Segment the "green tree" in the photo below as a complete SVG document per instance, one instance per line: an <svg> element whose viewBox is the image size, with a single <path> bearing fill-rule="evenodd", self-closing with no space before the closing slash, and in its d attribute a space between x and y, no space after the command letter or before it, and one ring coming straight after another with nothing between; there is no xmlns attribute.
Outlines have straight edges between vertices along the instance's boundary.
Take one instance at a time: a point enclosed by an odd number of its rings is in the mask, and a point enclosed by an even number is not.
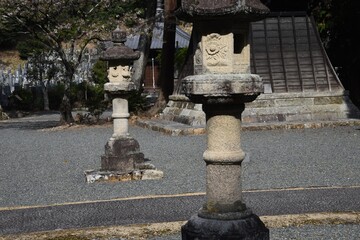
<svg viewBox="0 0 360 240"><path fill-rule="evenodd" d="M41 43L35 40L21 41L17 46L21 58L28 60L28 66L27 79L31 82L38 82L41 87L43 99L43 107L45 111L50 110L49 98L48 93L48 89L50 82L61 70L57 65L55 59L57 58L56 54L52 51L48 51Z"/></svg>
<svg viewBox="0 0 360 240"><path fill-rule="evenodd" d="M360 7L360 1L354 0L311 0L309 7L309 11L313 14L318 25L319 31L327 52L333 64L338 70L339 76L345 88L349 90L352 101L358 106L360 106L360 83L358 75L359 75L360 61L360 37L357 35L360 30L360 21L359 17Z"/></svg>
<svg viewBox="0 0 360 240"><path fill-rule="evenodd" d="M138 23L140 19L144 17L144 7L147 1L143 0L113 1L115 0L54 0L50 1L46 0L0 0L0 22L2 26L21 26L21 28L26 30L27 37L35 40L42 44L44 49L55 52L58 56L64 68L64 81L65 89L60 108L61 117L60 120L63 123L69 123L74 121L71 112L72 108L70 100L70 87L74 77L75 71L81 62L84 52L90 43L98 41L108 37L108 35L122 19L122 22L130 26Z"/></svg>

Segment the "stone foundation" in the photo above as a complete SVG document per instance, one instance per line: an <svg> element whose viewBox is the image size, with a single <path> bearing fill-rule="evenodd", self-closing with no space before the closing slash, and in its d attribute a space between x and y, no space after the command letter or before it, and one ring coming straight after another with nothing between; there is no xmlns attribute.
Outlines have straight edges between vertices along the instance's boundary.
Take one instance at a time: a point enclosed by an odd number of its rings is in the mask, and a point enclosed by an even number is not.
<svg viewBox="0 0 360 240"><path fill-rule="evenodd" d="M127 172L111 171L105 171L89 170L85 171L86 182L88 183L101 182L120 182L136 180L151 180L162 179L164 175L162 171L155 169L154 165L148 164L144 164L143 167L139 167L135 170Z"/></svg>
<svg viewBox="0 0 360 240"><path fill-rule="evenodd" d="M101 158L101 170L114 171L122 171L124 172L133 170L137 167L135 166L144 163L144 154L140 152L139 144L137 140L131 137L121 137L119 138L111 138L105 146L105 154Z"/></svg>
<svg viewBox="0 0 360 240"><path fill-rule="evenodd" d="M201 218L197 214L192 216L188 222L183 226L181 230L182 234L182 240L224 240L233 239L262 240L266 240L270 239L269 235L269 231L259 218L255 213L240 219L228 220L227 221L214 219Z"/></svg>
<svg viewBox="0 0 360 240"><path fill-rule="evenodd" d="M311 121L329 121L356 118L360 119L360 112L350 100L346 91L337 91L335 92L317 92L295 93L280 93L262 94L253 102L245 104L245 110L242 115L242 123L288 122ZM167 120L178 122L194 126L206 126L205 114L202 110L202 105L190 102L187 97L180 95L172 95L168 104L160 118Z"/></svg>
<svg viewBox="0 0 360 240"><path fill-rule="evenodd" d="M120 137L112 138L105 144L105 154L101 158L101 170L89 170L85 171L86 182L90 183L103 181L110 182L119 182L135 180L142 180L159 179L163 178L163 172L155 168L155 166L147 162L144 158L144 154L140 150L139 144L137 140L129 136L124 136Z"/></svg>

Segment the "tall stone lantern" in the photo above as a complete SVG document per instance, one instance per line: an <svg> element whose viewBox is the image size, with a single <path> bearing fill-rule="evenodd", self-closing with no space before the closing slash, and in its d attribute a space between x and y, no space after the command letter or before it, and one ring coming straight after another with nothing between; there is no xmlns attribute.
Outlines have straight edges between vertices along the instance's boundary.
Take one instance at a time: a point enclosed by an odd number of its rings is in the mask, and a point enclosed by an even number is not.
<svg viewBox="0 0 360 240"><path fill-rule="evenodd" d="M245 107L244 103L254 101L258 95L264 91L261 77L250 73L250 49L248 38L250 22L261 19L269 13L269 9L258 0L237 1L231 0L218 1L198 0L182 0L178 2L177 17L183 20L193 22L193 46L188 47L193 51L194 74L183 79L182 86L185 94L192 102L203 104L203 109L206 115L207 147L203 155L206 166L206 201L201 210L190 219L182 228L182 239L186 240L199 239L269 239L269 231L262 222L244 203L242 198L241 175L241 165L245 155L241 147L241 115Z"/></svg>
<svg viewBox="0 0 360 240"><path fill-rule="evenodd" d="M131 66L134 60L139 59L139 53L134 51L123 44L126 42L126 33L117 27L112 33L113 46L109 48L101 55L100 59L108 62L108 76L109 82L104 85L104 89L107 95L112 101L112 105L113 111L112 115L113 121L113 133L111 137L105 145L105 153L101 158L101 167L100 171L85 171L88 182L112 180L115 181L140 180L151 179L158 179L163 177L163 172L155 169L154 165L145 162L144 155L140 150L139 142L129 134L128 130L129 126L128 121L129 118L128 103L127 99L132 91L136 90L136 86L131 78L132 73Z"/></svg>

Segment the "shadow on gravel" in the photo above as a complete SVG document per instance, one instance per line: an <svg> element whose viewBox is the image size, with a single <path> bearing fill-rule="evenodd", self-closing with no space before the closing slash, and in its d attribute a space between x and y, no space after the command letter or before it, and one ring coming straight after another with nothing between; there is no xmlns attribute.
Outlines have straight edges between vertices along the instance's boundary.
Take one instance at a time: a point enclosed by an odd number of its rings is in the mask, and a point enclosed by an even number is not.
<svg viewBox="0 0 360 240"><path fill-rule="evenodd" d="M20 121L18 122L0 122L0 130L3 129L7 129L12 128L12 129L31 130L38 130L51 128L59 126L59 121L40 121L36 122L30 121Z"/></svg>

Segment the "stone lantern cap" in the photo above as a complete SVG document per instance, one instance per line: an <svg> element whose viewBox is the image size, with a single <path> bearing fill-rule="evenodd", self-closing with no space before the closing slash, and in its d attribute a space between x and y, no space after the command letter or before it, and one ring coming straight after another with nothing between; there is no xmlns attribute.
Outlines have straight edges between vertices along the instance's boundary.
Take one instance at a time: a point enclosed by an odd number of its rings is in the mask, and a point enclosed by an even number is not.
<svg viewBox="0 0 360 240"><path fill-rule="evenodd" d="M140 57L139 53L134 51L130 48L124 45L124 44L126 40L126 32L120 30L118 26L112 33L112 40L114 44L114 46L107 49L100 57L101 60L110 61L121 61L130 62L135 60L139 58Z"/></svg>
<svg viewBox="0 0 360 240"><path fill-rule="evenodd" d="M211 103L239 102L252 102L259 94L264 92L264 89L261 77L255 74L203 74L201 75L193 75L185 77L182 82L182 88L186 96L196 103Z"/></svg>
<svg viewBox="0 0 360 240"><path fill-rule="evenodd" d="M195 1L191 0L180 0L178 4L178 8L176 12L177 18L187 21L201 20L218 19L220 18L225 19L227 18L232 19L240 19L246 21L255 21L262 18L270 12L270 10L258 0L225 0L219 1L199 0Z"/></svg>

